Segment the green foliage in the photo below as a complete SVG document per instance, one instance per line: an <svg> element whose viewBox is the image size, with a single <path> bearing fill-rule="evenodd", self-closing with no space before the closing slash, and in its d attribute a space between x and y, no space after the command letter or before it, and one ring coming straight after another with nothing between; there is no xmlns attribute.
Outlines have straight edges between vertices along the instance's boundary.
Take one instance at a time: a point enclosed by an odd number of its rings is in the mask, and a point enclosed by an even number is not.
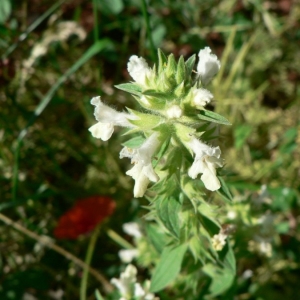
<svg viewBox="0 0 300 300"><path fill-rule="evenodd" d="M187 249L187 244L183 244L178 246L171 246L165 247L163 251L159 262L155 269L152 277L150 291L153 292L157 292L165 287L176 278L180 271L184 255Z"/></svg>
<svg viewBox="0 0 300 300"><path fill-rule="evenodd" d="M150 108L140 101L144 115L155 109L161 112L176 99L188 98L189 84L194 74L197 52L208 44L221 60L221 70L209 86L214 98L207 110L197 111L201 125L195 124L187 117L178 125L171 124L163 129L167 138L159 154L153 160L153 166L162 166L159 175L168 179L152 186L147 199L159 192L161 202L141 203L149 210L144 227L146 236L140 241L126 237L131 246L135 245L142 253L133 263L140 267L139 279L149 278L157 266L152 279L152 287L161 299L294 299L299 277L299 170L300 166L299 137L299 45L299 11L297 3L287 1L285 5L273 1L271 6L259 1L170 1L150 1L146 9L149 25L142 14L140 1L99 1L70 3L43 1L43 5L35 6L16 1L1 0L0 5L0 87L0 202L1 213L42 237L52 237L57 221L79 198L99 194L112 196L117 204L116 213L103 225L91 265L108 279L119 276L121 269L117 245L105 235L109 228L119 232L123 223L139 219L146 212L132 196L132 183L125 174L128 167L125 160L119 161L120 133L117 128L109 144L91 138L86 129L94 123L89 98L100 94L104 102L118 108L126 106L137 109L131 101L145 95L151 104ZM0 299L22 299L28 294L38 299L50 300L49 292L64 291L64 299L77 299L82 270L69 260L3 223L1 227L1 263L2 277ZM208 127L210 122L229 125L229 119L232 127L221 126L219 143L226 164L224 170L217 169L221 186L217 193L201 193L204 184L198 179L190 184L185 179L179 180L180 171L187 172L193 157L176 138L170 139L175 131L183 138L187 132L214 144L213 130ZM133 83L117 85L119 92L111 88L115 84L128 81L126 64L130 55L149 56L151 44L146 33L149 28L155 45L160 47L155 73L163 73L156 83L160 90L144 89ZM89 237L87 233L75 240L54 240L78 258L84 258ZM118 298L117 292L108 293L101 283L90 275L87 290L88 298L113 300ZM64 20L80 24L87 37L80 40L73 29L68 39L60 40ZM210 241L220 229L229 234L222 252L214 251ZM47 46L44 54L34 57L34 47L49 38L50 31L57 39ZM122 144L130 148L138 148L146 139L140 135ZM159 260L159 255L167 249L174 254L172 262L165 256L165 262ZM187 245L187 249L166 246L175 239L178 244ZM196 110L184 103L183 107L193 116ZM20 131L22 139L19 151L15 151ZM174 52L174 57L167 58L164 53ZM166 266L170 266L172 274L163 271ZM165 223L164 230L154 222ZM169 151L169 143L173 143L174 149ZM155 121L151 126L162 126ZM236 271L232 252L236 258ZM175 214L180 207L183 212ZM59 25L60 31L53 30Z"/></svg>
<svg viewBox="0 0 300 300"><path fill-rule="evenodd" d="M0 4L0 24L6 23L5 22L9 17L10 16L12 7L11 6L11 1L9 0L2 0Z"/></svg>
<svg viewBox="0 0 300 300"><path fill-rule="evenodd" d="M169 231L171 233L178 239L179 238L180 228L180 216L181 206L182 206L178 199L174 197L167 197L163 196L159 196L155 201L155 205L158 216L160 220L163 224Z"/></svg>
<svg viewBox="0 0 300 300"><path fill-rule="evenodd" d="M199 119L200 119L211 122L226 125L231 125L231 123L224 117L216 113L206 110L201 110L199 114L198 115Z"/></svg>

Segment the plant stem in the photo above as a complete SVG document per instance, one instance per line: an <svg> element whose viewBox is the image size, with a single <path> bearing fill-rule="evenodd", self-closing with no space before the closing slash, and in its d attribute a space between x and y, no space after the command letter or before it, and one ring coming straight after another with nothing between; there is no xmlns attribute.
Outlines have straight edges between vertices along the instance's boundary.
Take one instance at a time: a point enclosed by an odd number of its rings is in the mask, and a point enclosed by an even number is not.
<svg viewBox="0 0 300 300"><path fill-rule="evenodd" d="M141 0L142 4L142 12L145 20L147 33L150 44L151 56L153 61L155 62L156 60L156 51L155 49L153 40L152 35L149 18L147 10L147 5L146 0Z"/></svg>
<svg viewBox="0 0 300 300"><path fill-rule="evenodd" d="M98 23L98 19L97 4L97 0L93 0L93 10L94 26L94 42L96 43L99 37Z"/></svg>
<svg viewBox="0 0 300 300"><path fill-rule="evenodd" d="M81 281L80 290L80 300L86 300L87 285L88 279L89 270L88 268L90 265L91 261L94 251L96 243L100 230L100 225L98 225L93 232L93 233L90 239L86 255L85 262L86 265L83 270L83 273Z"/></svg>
<svg viewBox="0 0 300 300"><path fill-rule="evenodd" d="M49 248L62 255L66 258L72 261L79 266L84 269L86 268L102 285L104 290L108 293L112 291L114 287L110 283L100 272L86 264L86 263L66 250L59 246L55 244L51 238L47 236L41 236L31 231L19 224L15 222L1 213L0 214L0 220L6 224L13 227L16 230L36 240L41 244Z"/></svg>
<svg viewBox="0 0 300 300"><path fill-rule="evenodd" d="M107 235L114 241L121 246L127 249L134 249L134 246L133 246L129 243L117 233L114 231L110 229L107 231Z"/></svg>

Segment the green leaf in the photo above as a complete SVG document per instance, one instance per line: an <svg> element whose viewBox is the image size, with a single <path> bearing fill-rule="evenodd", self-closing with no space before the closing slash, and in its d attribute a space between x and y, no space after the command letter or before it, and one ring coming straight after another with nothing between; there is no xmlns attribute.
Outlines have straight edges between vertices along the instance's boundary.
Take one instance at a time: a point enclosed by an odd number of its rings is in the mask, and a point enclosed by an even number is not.
<svg viewBox="0 0 300 300"><path fill-rule="evenodd" d="M142 94L146 96L150 96L155 98L161 101L165 100L163 101L173 100L173 95L167 94L169 93L164 93L158 92L154 90L145 90L147 91L143 91Z"/></svg>
<svg viewBox="0 0 300 300"><path fill-rule="evenodd" d="M100 293L99 290L95 290L95 294L96 300L104 300L104 299Z"/></svg>
<svg viewBox="0 0 300 300"><path fill-rule="evenodd" d="M177 65L175 59L174 55L172 54L171 53L168 57L168 60L166 69L166 73L168 77L169 77L176 74Z"/></svg>
<svg viewBox="0 0 300 300"><path fill-rule="evenodd" d="M201 119L207 121L213 122L215 123L227 125L231 125L231 123L224 117L214 112L206 110L202 110L201 109L200 114L196 115Z"/></svg>
<svg viewBox="0 0 300 300"><path fill-rule="evenodd" d="M236 262L233 250L229 243L227 243L222 252L225 252L225 255L223 260L224 266L233 272L234 275L236 272Z"/></svg>
<svg viewBox="0 0 300 300"><path fill-rule="evenodd" d="M179 200L172 196L171 197L159 196L155 202L155 205L157 213L159 218L167 229L168 229L171 234L177 238L179 238L180 228L180 224L179 213L181 210L182 205L180 204Z"/></svg>
<svg viewBox="0 0 300 300"><path fill-rule="evenodd" d="M176 278L180 271L182 262L184 257L184 255L187 249L187 244L183 244L176 247L168 246L163 250L161 258L154 271L151 281L150 292L154 293L160 291Z"/></svg>
<svg viewBox="0 0 300 300"><path fill-rule="evenodd" d="M223 178L219 176L217 176L221 184L221 186L219 190L217 190L217 193L223 197L227 202L232 202L233 200L232 196L229 189L226 184Z"/></svg>
<svg viewBox="0 0 300 300"><path fill-rule="evenodd" d="M209 296L216 296L221 294L229 288L232 284L234 280L236 273L236 262L233 251L231 247L228 242L220 254L221 257L222 267L216 265L208 264L203 267L204 272L211 277L212 281L209 288L211 295Z"/></svg>
<svg viewBox="0 0 300 300"><path fill-rule="evenodd" d="M165 55L161 50L162 49L158 49L158 74L159 74L164 70L167 63L167 59Z"/></svg>
<svg viewBox="0 0 300 300"><path fill-rule="evenodd" d="M196 55L195 54L189 58L185 63L186 69L186 75L188 78L191 74L194 67L195 62L196 58Z"/></svg>
<svg viewBox="0 0 300 300"><path fill-rule="evenodd" d="M156 160L154 164L153 162L153 166L156 167L156 166L162 157L166 152L168 148L170 141L170 136L169 136L164 139L159 151L155 156L155 160ZM159 128L164 126L159 126L155 128L155 131L158 127Z"/></svg>
<svg viewBox="0 0 300 300"><path fill-rule="evenodd" d="M141 94L142 90L141 90L140 86L137 85L132 83L127 83L123 84L115 85L115 87L119 89L135 95L140 96L141 96Z"/></svg>
<svg viewBox="0 0 300 300"><path fill-rule="evenodd" d="M211 218L207 218L204 214L200 213L202 214L198 214L198 218L201 223L201 224L209 234L211 236L215 235L216 233L217 235L220 230L220 226L212 219ZM200 212L201 208L201 206L199 210Z"/></svg>
<svg viewBox="0 0 300 300"><path fill-rule="evenodd" d="M9 0L1 0L0 3L0 24L4 24L5 22L9 17L11 13L11 1Z"/></svg>
<svg viewBox="0 0 300 300"><path fill-rule="evenodd" d="M240 149L245 143L248 137L251 133L253 129L253 126L245 124L243 125L239 125L235 128L234 133L235 143L235 147L236 149Z"/></svg>
<svg viewBox="0 0 300 300"><path fill-rule="evenodd" d="M123 10L124 6L123 1L121 0L96 0L97 2L98 8L107 15L115 14L115 15L120 13Z"/></svg>
<svg viewBox="0 0 300 300"><path fill-rule="evenodd" d="M165 245L166 240L165 239L165 234L161 232L159 226L152 224L146 226L147 237L148 237L151 243L154 247L156 249L157 253L161 254Z"/></svg>
<svg viewBox="0 0 300 300"><path fill-rule="evenodd" d="M176 80L177 84L181 84L185 79L186 75L186 72L184 60L183 56L181 56L178 63L176 75Z"/></svg>
<svg viewBox="0 0 300 300"><path fill-rule="evenodd" d="M135 115L140 118L137 120L129 120L130 123L137 126L139 129L146 130L152 129L158 125L160 124L161 118L158 116L150 114L145 114L128 108L126 109L131 113Z"/></svg>
<svg viewBox="0 0 300 300"><path fill-rule="evenodd" d="M202 270L205 273L209 276L210 276L212 280L209 289L210 293L211 292L210 296L216 296L221 294L224 292L232 285L235 275L230 269L225 268L225 269L221 268L216 265L209 263L204 266Z"/></svg>
<svg viewBox="0 0 300 300"><path fill-rule="evenodd" d="M165 166L162 170L167 170L168 172L168 176L171 176L176 173L180 170L182 164L183 152L181 148L179 147L173 147L167 156Z"/></svg>
<svg viewBox="0 0 300 300"><path fill-rule="evenodd" d="M141 136L137 136L133 138L132 138L129 140L123 143L122 144L122 145L127 147L130 148L138 148L144 143L145 139L145 138Z"/></svg>

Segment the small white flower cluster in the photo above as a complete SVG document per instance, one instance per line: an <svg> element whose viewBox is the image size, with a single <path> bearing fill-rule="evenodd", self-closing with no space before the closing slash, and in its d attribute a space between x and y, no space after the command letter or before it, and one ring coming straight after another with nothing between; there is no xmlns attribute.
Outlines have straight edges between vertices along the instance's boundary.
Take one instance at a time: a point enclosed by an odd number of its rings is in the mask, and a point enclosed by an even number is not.
<svg viewBox="0 0 300 300"><path fill-rule="evenodd" d="M212 240L212 244L213 248L217 251L221 251L226 244L226 241L227 235L221 231L221 232L213 236Z"/></svg>
<svg viewBox="0 0 300 300"><path fill-rule="evenodd" d="M111 279L111 283L116 286L119 291L121 298L120 296L119 300L133 300L131 299L140 300L159 300L159 299L155 297L155 295L149 292L150 284L149 280L145 282L144 287L139 283L137 281L137 269L132 264L128 265L123 273L121 273L120 278L113 278Z"/></svg>
<svg viewBox="0 0 300 300"><path fill-rule="evenodd" d="M138 224L134 222L131 222L123 224L123 231L137 240L138 240L142 237L142 233L140 228ZM123 249L118 252L120 258L123 263L131 263L133 259L135 259L139 254L139 253L138 249Z"/></svg>
<svg viewBox="0 0 300 300"><path fill-rule="evenodd" d="M147 139L139 148L135 149L124 147L120 153L120 158L128 157L134 165L132 169L125 173L130 176L135 180L134 193L134 197L142 197L146 190L150 181L154 182L158 182L159 178L152 165L152 160L154 156L159 150L164 141L162 139L158 131L150 130L146 132ZM183 139L189 140L182 143L195 154L194 162L188 172L189 176L194 179L201 173L201 179L208 190L214 191L220 188L220 182L216 174L216 168L223 167L223 160L221 157L221 151L219 147L211 147L207 145L193 136L185 136ZM91 100L91 104L95 105L95 110L94 114L98 123L89 128L89 130L95 138L99 138L106 142L110 138L114 130L114 126L121 126L129 128L136 128L134 120L140 121L140 117L131 112L129 113L119 112L102 103L100 97L96 97ZM135 82L143 90L149 89L150 82L155 82L155 74L154 70L150 68L144 58L134 55L130 57L128 64L128 71ZM220 68L220 63L215 54L211 54L211 49L207 47L199 52L199 61L197 67L198 78L203 86L207 85L216 74ZM197 109L201 109L212 100L213 96L210 91L202 87L197 89L195 86L191 88L191 95L190 105ZM159 112L161 115L160 123L164 123L171 124L182 117L184 113L183 106L176 104L167 106L164 112ZM150 105L148 96L141 95L140 100L145 106ZM183 82L178 86L183 86Z"/></svg>

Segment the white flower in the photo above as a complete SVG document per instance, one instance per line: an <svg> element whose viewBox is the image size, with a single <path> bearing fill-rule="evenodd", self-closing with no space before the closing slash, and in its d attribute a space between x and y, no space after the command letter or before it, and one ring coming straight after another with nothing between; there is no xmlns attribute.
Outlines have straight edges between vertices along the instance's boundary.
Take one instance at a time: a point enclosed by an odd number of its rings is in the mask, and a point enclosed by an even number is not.
<svg viewBox="0 0 300 300"><path fill-rule="evenodd" d="M242 277L242 278L246 280L247 279L251 278L253 275L253 271L251 269L247 269L243 272Z"/></svg>
<svg viewBox="0 0 300 300"><path fill-rule="evenodd" d="M128 263L132 262L132 260L138 256L139 252L137 249L121 249L118 254L120 258L123 263Z"/></svg>
<svg viewBox="0 0 300 300"><path fill-rule="evenodd" d="M169 119L173 119L180 118L182 115L182 109L177 105L172 105L166 112L166 114Z"/></svg>
<svg viewBox="0 0 300 300"><path fill-rule="evenodd" d="M131 299L130 297L132 296L134 288L134 284L135 284L137 279L136 277L137 273L137 269L132 265L131 264L126 267L125 271L121 274L119 279L115 278L111 278L111 283L116 286L120 293L123 298L127 299Z"/></svg>
<svg viewBox="0 0 300 300"><path fill-rule="evenodd" d="M134 193L134 197L142 197L144 194L150 181L157 182L159 179L158 175L155 172L152 166L151 160L153 156L160 144L160 142L158 139L158 133L153 133L144 143L141 147L137 149L133 149L126 147L123 148L120 153L120 158L127 157L131 158L131 163L135 164L133 168L125 173L130 176L135 180Z"/></svg>
<svg viewBox="0 0 300 300"><path fill-rule="evenodd" d="M260 235L256 235L255 234L254 239L256 243L256 247L255 247L257 251L263 255L268 256L266 257L271 257L272 255L272 244L270 243L271 239L271 238L259 236Z"/></svg>
<svg viewBox="0 0 300 300"><path fill-rule="evenodd" d="M211 92L206 89L201 88L199 89L195 89L193 92L194 97L192 101L193 105L197 106L201 106L203 107L213 99L213 96Z"/></svg>
<svg viewBox="0 0 300 300"><path fill-rule="evenodd" d="M236 211L230 210L232 211L228 211L227 216L228 219L233 220L237 217L237 215Z"/></svg>
<svg viewBox="0 0 300 300"><path fill-rule="evenodd" d="M134 295L136 298L136 300L152 300L157 299L154 294L148 292L150 287L150 281L146 281L144 285L144 288L138 283L135 284Z"/></svg>
<svg viewBox="0 0 300 300"><path fill-rule="evenodd" d="M213 236L212 241L213 248L217 251L221 251L225 245L226 243L227 234L226 236L225 234L221 232L218 234Z"/></svg>
<svg viewBox="0 0 300 300"><path fill-rule="evenodd" d="M127 68L130 75L137 83L144 85L147 77L149 78L151 74L151 70L148 65L145 59L144 58L143 58L135 55L131 56L127 65Z"/></svg>
<svg viewBox="0 0 300 300"><path fill-rule="evenodd" d="M200 51L198 55L199 57L199 61L197 67L197 71L200 76L201 81L204 85L208 84L215 75L216 75L220 68L220 62L215 54L211 54L211 50L209 47L205 47L204 49Z"/></svg>
<svg viewBox="0 0 300 300"><path fill-rule="evenodd" d="M114 126L120 126L132 128L135 127L127 120L133 120L138 118L131 114L119 112L113 109L106 105L101 101L99 96L91 99L91 104L95 106L94 115L98 123L90 127L89 130L92 133L93 137L102 139L103 141L107 141L111 136L114 130Z"/></svg>
<svg viewBox="0 0 300 300"><path fill-rule="evenodd" d="M195 154L195 158L193 163L191 167L188 172L189 176L194 179L197 177L199 173L202 173L201 179L208 190L214 191L219 189L221 185L219 180L216 175L216 167L223 167L223 160L224 159L220 158L221 152L219 147L211 147L203 143L195 138L192 138L188 144L189 146Z"/></svg>
<svg viewBox="0 0 300 300"><path fill-rule="evenodd" d="M127 222L129 223L124 223L122 227L124 232L131 236L132 236L138 239L142 237L142 233L138 224L134 222Z"/></svg>

